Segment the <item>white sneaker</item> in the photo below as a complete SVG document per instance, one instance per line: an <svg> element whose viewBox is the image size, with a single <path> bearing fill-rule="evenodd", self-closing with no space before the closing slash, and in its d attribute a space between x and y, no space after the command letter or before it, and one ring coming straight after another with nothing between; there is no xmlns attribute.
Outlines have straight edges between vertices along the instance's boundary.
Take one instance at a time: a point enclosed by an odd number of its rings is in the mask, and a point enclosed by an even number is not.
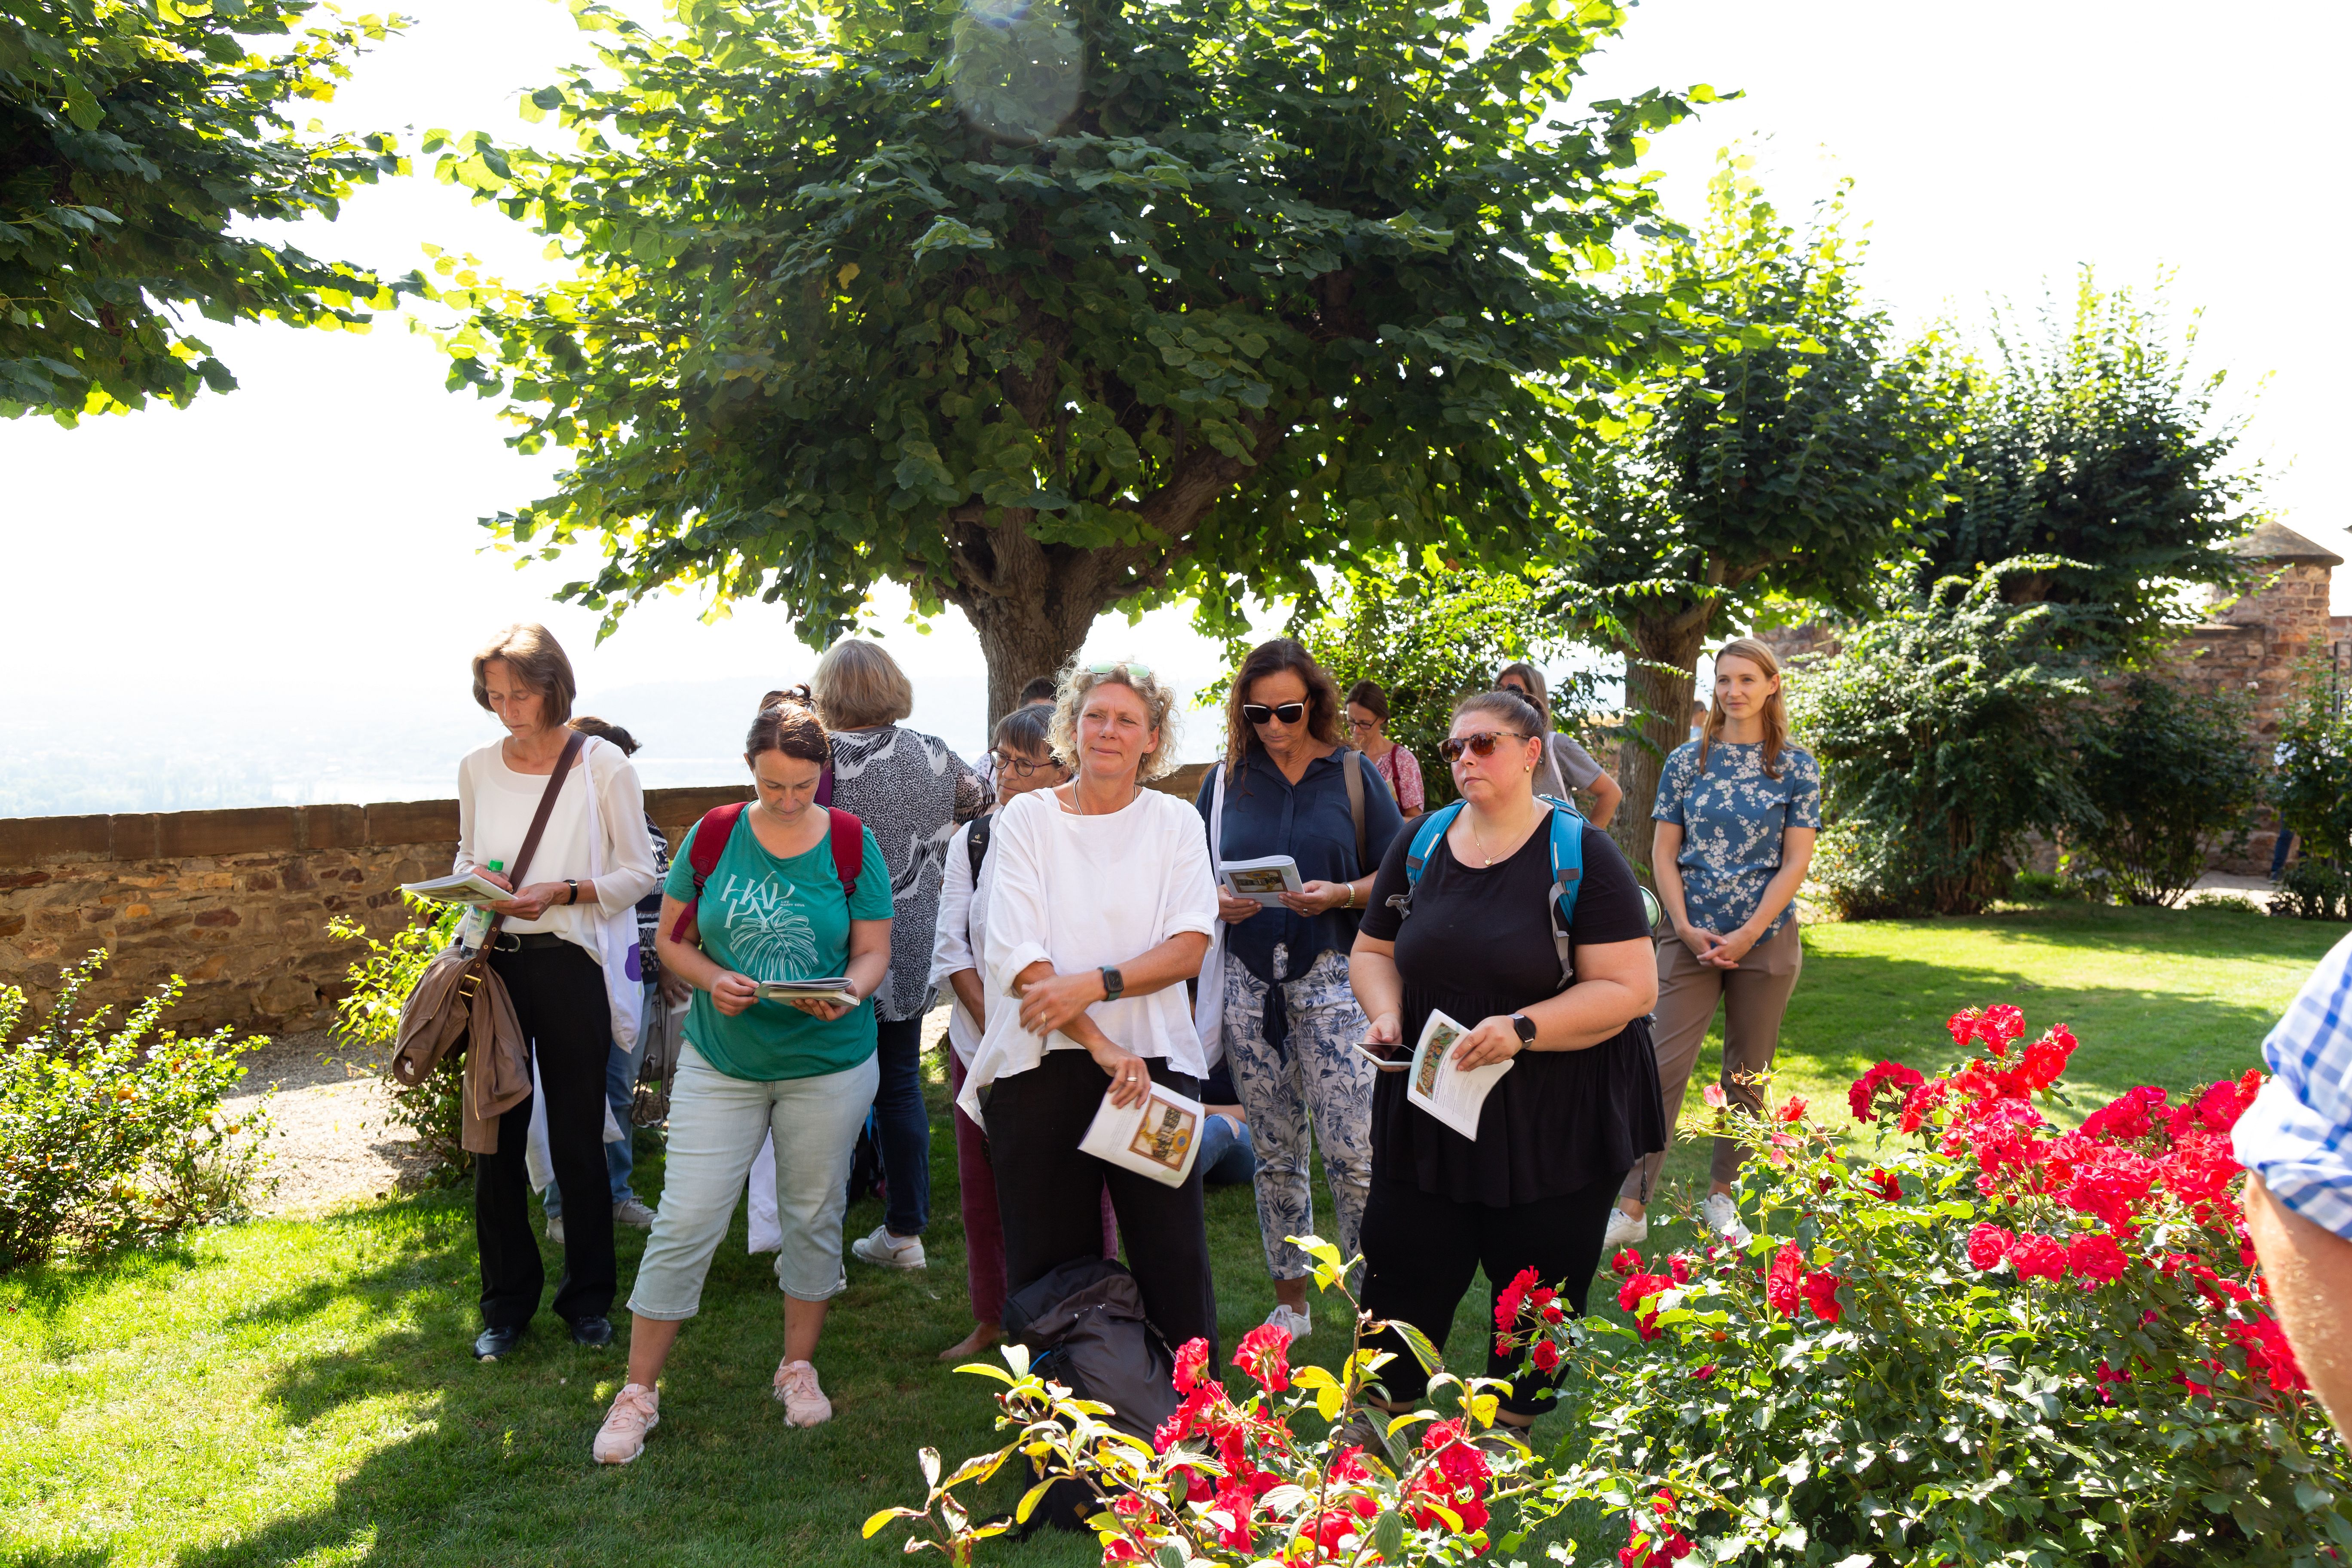
<svg viewBox="0 0 2352 1568"><path fill-rule="evenodd" d="M565 1232L562 1215L546 1215L545 1229L546 1238L550 1244L560 1247L565 1245Z"/></svg>
<svg viewBox="0 0 2352 1568"><path fill-rule="evenodd" d="M830 1420L834 1410L819 1384L815 1368L807 1361L787 1361L781 1363L773 1379L773 1396L784 1405L788 1424L806 1428Z"/></svg>
<svg viewBox="0 0 2352 1568"><path fill-rule="evenodd" d="M633 1196L614 1206L614 1223L642 1229L650 1229L656 1221L656 1212L639 1199Z"/></svg>
<svg viewBox="0 0 2352 1568"><path fill-rule="evenodd" d="M646 1433L658 1424L656 1391L639 1384L628 1384L619 1392L592 1446L592 1455L598 1464L628 1464L643 1452Z"/></svg>
<svg viewBox="0 0 2352 1568"><path fill-rule="evenodd" d="M1265 1325L1285 1329L1294 1342L1304 1340L1311 1331L1311 1317L1308 1310L1302 1309L1296 1310L1278 1302L1264 1321Z"/></svg>
<svg viewBox="0 0 2352 1568"><path fill-rule="evenodd" d="M1619 1207L1612 1207L1604 1233L1604 1248L1612 1249L1639 1244L1645 1240L1648 1229L1645 1216L1636 1216Z"/></svg>
<svg viewBox="0 0 2352 1568"><path fill-rule="evenodd" d="M1701 1216L1704 1226L1735 1247L1746 1247L1752 1237L1752 1232L1740 1221L1734 1200L1728 1194L1710 1194L1702 1204Z"/></svg>
<svg viewBox="0 0 2352 1568"><path fill-rule="evenodd" d="M927 1268L926 1255L919 1237L901 1238L892 1237L886 1225L852 1243L851 1251L858 1259L881 1267L919 1271Z"/></svg>

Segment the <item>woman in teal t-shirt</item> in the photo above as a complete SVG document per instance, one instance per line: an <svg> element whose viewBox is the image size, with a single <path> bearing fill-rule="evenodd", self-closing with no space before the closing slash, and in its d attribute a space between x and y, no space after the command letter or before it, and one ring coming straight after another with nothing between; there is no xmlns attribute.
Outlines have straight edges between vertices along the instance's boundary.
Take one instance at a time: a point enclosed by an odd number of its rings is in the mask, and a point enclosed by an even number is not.
<svg viewBox="0 0 2352 1568"><path fill-rule="evenodd" d="M659 949L661 963L696 987L670 1108L666 1188L628 1304L634 1317L627 1377L593 1445L599 1463L628 1463L658 1419L656 1381L683 1321L697 1314L702 1284L761 1145L773 1132L782 1247L775 1269L785 1299L785 1352L772 1385L791 1425L815 1426L832 1415L812 1363L829 1300L842 1289L842 1223L852 1150L877 1089L876 1024L870 999L887 973L892 900L887 870L871 833L859 828L862 857L848 887L833 849L829 813L813 801L831 749L804 689L777 695L754 721L745 751L758 798L740 814L697 899L692 861L699 824L681 845L666 884ZM761 983L844 975L856 1003L760 1000Z"/></svg>

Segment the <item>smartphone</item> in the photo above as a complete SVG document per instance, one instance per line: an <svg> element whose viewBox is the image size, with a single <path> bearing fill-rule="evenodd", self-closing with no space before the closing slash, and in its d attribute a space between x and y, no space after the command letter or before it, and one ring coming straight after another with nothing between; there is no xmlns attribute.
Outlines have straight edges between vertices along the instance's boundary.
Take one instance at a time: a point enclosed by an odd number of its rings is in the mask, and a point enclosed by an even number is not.
<svg viewBox="0 0 2352 1568"><path fill-rule="evenodd" d="M1408 1056L1392 1058L1378 1053L1370 1043L1359 1041L1354 1047L1381 1071L1401 1071L1410 1067L1412 1058Z"/></svg>

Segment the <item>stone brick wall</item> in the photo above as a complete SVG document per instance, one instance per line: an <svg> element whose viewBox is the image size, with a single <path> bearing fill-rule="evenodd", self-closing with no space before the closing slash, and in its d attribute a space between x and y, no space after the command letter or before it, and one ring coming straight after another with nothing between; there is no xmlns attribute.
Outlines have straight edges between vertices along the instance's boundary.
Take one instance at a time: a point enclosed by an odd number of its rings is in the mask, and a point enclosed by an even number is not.
<svg viewBox="0 0 2352 1568"><path fill-rule="evenodd" d="M187 1033L227 1025L277 1034L330 1026L356 945L330 937L328 921L344 915L381 937L406 919L397 886L446 873L456 848L457 802L436 801L137 815L0 819L0 983L24 989L37 1016L53 1005L63 969L96 949L110 957L84 1003L133 1004L177 973L187 987L166 1021ZM740 785L647 791L648 810L674 845L705 810L744 795ZM1160 784L1190 798L1205 767L1196 763Z"/></svg>

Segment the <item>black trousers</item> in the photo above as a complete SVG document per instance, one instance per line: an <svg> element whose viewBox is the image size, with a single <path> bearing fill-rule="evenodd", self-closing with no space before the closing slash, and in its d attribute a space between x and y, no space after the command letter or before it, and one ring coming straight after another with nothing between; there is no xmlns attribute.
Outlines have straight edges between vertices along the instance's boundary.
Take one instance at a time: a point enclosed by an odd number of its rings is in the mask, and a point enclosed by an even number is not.
<svg viewBox="0 0 2352 1568"><path fill-rule="evenodd" d="M1215 1304L1205 1234L1202 1174L1197 1161L1185 1184L1176 1188L1085 1154L1077 1147L1110 1085L1109 1078L1083 1049L1050 1050L1036 1068L992 1081L982 1097L1003 1234L1007 1291L1016 1292L1066 1262L1102 1256L1100 1194L1108 1185L1126 1253L1150 1320L1174 1348L1197 1336L1208 1341L1211 1366L1220 1365ZM1153 1080L1197 1099L1199 1081L1155 1058L1147 1063Z"/></svg>
<svg viewBox="0 0 2352 1568"><path fill-rule="evenodd" d="M548 1140L565 1229L565 1265L553 1299L554 1311L567 1322L607 1315L617 1289L612 1199L603 1139L607 1064L613 1042L610 1010L600 964L572 942L494 953L489 963L509 991L523 1033L533 1050L547 1106ZM481 1314L486 1327L520 1327L538 1311L544 1281L539 1243L530 1223L525 1153L532 1101L529 1098L499 1118L497 1152L476 1158L475 1223L481 1273Z"/></svg>
<svg viewBox="0 0 2352 1568"><path fill-rule="evenodd" d="M1401 1320L1419 1329L1443 1352L1457 1308L1482 1265L1490 1283L1489 1311L1480 1331L1486 1345L1486 1376L1512 1378L1518 1356L1499 1356L1493 1348L1492 1301L1522 1268L1534 1268L1541 1283L1559 1291L1565 1306L1580 1317L1602 1247L1607 1221L1624 1173L1619 1171L1569 1194L1504 1207L1461 1202L1424 1192L1410 1181L1375 1180L1370 1194L1360 1234L1365 1260L1364 1307L1376 1317ZM1395 1356L1379 1373L1392 1401L1412 1403L1425 1394L1427 1377L1402 1337L1390 1331L1367 1342ZM1558 1379L1530 1371L1517 1378L1503 1409L1529 1416L1551 1402Z"/></svg>

